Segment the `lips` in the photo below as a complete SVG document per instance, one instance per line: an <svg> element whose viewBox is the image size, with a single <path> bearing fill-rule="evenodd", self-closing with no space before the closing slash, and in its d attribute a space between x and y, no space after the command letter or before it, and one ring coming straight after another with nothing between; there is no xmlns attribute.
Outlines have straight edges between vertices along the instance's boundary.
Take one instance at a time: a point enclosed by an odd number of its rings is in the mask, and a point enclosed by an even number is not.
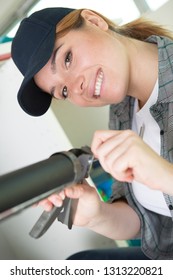
<svg viewBox="0 0 173 280"><path fill-rule="evenodd" d="M99 69L98 73L97 74L95 85L95 89L93 97L94 96L95 97L99 97L100 96L101 88L103 80L103 73L102 69Z"/></svg>

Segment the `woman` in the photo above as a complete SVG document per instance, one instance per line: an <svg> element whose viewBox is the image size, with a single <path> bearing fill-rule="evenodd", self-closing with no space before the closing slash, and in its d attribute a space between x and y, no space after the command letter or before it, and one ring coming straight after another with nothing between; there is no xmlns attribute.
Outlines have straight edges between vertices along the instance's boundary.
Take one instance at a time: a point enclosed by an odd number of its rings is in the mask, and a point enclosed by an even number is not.
<svg viewBox="0 0 173 280"><path fill-rule="evenodd" d="M23 21L13 41L12 50L12 56L17 66L25 77L18 93L18 100L22 108L30 115L39 116L46 112L50 105L52 97L58 99L67 99L71 102L83 107L92 106L96 107L110 104L110 119L109 126L111 130L105 131L96 131L91 146L93 153L99 160L104 170L110 173L117 181L113 188L113 193L110 203L101 202L95 189L85 184L69 187L57 195L53 195L39 203L48 211L54 206L61 206L65 197L78 198L78 207L73 221L74 225L85 227L113 239L124 239L141 238L141 248L131 248L108 251L96 251L83 252L71 257L73 259L173 259L173 139L173 104L173 35L161 27L150 22L140 19L123 26L118 26L96 12L84 9L78 10L63 8L50 8L35 13Z"/></svg>

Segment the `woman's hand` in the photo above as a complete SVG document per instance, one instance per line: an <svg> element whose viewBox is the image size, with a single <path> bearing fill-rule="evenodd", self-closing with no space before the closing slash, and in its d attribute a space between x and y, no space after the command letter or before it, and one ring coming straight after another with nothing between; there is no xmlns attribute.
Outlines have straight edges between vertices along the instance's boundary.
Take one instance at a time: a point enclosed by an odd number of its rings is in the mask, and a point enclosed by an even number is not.
<svg viewBox="0 0 173 280"><path fill-rule="evenodd" d="M105 171L109 173L115 178L120 181L132 182L134 180L144 184L153 189L160 190L169 194L173 194L173 168L172 164L165 160L161 157L154 151L134 132L130 130L118 131L113 131L109 130L107 131L97 131L94 136L91 148L94 154L99 160L101 164Z"/></svg>
<svg viewBox="0 0 173 280"><path fill-rule="evenodd" d="M69 187L68 187L57 194L54 194L43 200L38 203L37 205L43 207L45 211L50 211L54 205L55 206L60 207L63 203L64 198L67 197L74 199L78 199L77 204L77 210L76 208L73 224L77 226L81 226L90 227L90 223L98 216L99 216L100 206L101 208L101 202L97 192L96 192L95 188L91 187L86 183L84 184L80 184Z"/></svg>
<svg viewBox="0 0 173 280"><path fill-rule="evenodd" d="M51 195L46 199L41 201L36 205L42 206L46 211L50 211L53 206L60 207L62 204L65 197L68 197L74 199L73 202L77 199L77 207L75 210L75 214L73 218L73 225L85 227L93 231L103 235L109 238L116 239L129 239L134 237L139 232L140 226L140 221L138 216L134 210L124 201L120 201L113 203L106 203L101 200L95 188L90 186L85 182L84 184L80 184L65 188L60 193Z"/></svg>

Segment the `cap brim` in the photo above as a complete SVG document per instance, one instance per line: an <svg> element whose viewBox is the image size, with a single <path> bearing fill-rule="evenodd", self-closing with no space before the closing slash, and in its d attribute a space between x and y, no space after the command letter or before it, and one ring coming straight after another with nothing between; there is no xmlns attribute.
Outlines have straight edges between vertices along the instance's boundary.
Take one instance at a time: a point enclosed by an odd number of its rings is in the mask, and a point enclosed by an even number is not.
<svg viewBox="0 0 173 280"><path fill-rule="evenodd" d="M42 91L35 83L33 78L38 71L40 71L46 64L50 58L52 54L54 46L55 38L55 27L50 29L44 39L44 40L32 57L31 57L29 65L29 72L26 73L25 76L18 93L18 101L23 110L28 114L32 115L33 116L39 116L43 115L47 111L50 106L50 105L52 98L49 94Z"/></svg>
<svg viewBox="0 0 173 280"><path fill-rule="evenodd" d="M49 109L51 102L52 98L49 94L44 92L39 88L36 85L33 79L30 80L30 81L26 83L26 80L24 80L21 86L17 96L19 104L26 113L32 116L40 116L44 114Z"/></svg>

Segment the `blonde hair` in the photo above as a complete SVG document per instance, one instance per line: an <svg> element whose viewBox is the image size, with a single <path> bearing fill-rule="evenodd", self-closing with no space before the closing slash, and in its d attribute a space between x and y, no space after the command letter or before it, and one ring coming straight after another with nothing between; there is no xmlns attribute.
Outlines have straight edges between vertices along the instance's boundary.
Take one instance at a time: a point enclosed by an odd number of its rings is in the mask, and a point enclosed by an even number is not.
<svg viewBox="0 0 173 280"><path fill-rule="evenodd" d="M93 11L95 13L104 19L107 23L109 27L109 29L113 31L118 33L118 34L143 41L152 35L165 36L169 38L173 39L173 33L167 29L160 25L153 22L142 17L138 19L128 23L121 26L118 25L104 16L97 12ZM77 29L83 26L84 22L84 20L82 16L81 17L81 13L83 9L77 9L70 13L61 20L58 24L56 28L56 32L58 37L59 38L63 36L68 33L71 29Z"/></svg>

